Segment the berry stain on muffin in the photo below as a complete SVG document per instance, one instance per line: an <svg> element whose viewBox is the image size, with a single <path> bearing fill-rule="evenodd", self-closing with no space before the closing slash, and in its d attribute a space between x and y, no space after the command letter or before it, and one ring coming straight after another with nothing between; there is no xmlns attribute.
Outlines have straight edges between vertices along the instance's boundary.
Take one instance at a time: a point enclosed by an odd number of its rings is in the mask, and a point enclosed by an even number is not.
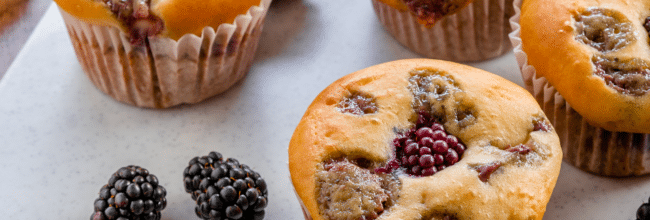
<svg viewBox="0 0 650 220"><path fill-rule="evenodd" d="M488 181L490 177L501 165L501 163L499 162L498 162L487 163L489 164L480 165L473 168L479 173L478 175L479 179L483 182L488 182Z"/></svg>

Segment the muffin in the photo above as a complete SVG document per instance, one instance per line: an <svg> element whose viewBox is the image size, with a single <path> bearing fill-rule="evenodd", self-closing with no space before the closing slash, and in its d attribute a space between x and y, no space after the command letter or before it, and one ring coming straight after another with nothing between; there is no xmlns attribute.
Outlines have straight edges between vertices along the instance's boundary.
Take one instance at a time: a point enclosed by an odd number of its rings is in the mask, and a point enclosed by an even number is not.
<svg viewBox="0 0 650 220"><path fill-rule="evenodd" d="M647 93L650 88L650 75L648 33L650 25L646 8L650 7L650 1L621 2L616 0L595 1L591 0L574 1L528 0L522 5L520 24L520 48L516 49L518 58L522 67L522 73L528 88L542 107L559 134L566 161L583 170L600 175L617 176L644 175L650 172L650 97Z"/></svg>
<svg viewBox="0 0 650 220"><path fill-rule="evenodd" d="M462 0L372 0L373 7L380 21L388 32L400 43L411 50L426 57L454 61L481 61L496 57L510 51L511 47L507 35L510 31L508 20L514 13L513 0L488 0L484 1Z"/></svg>
<svg viewBox="0 0 650 220"><path fill-rule="evenodd" d="M224 91L245 76L251 65L262 29L264 18L272 0L251 0L233 1L221 0L199 1L158 0L55 0L59 7L81 66L95 86L118 101L142 107L157 108L165 108L185 103L196 103Z"/></svg>
<svg viewBox="0 0 650 220"><path fill-rule="evenodd" d="M560 170L562 154L557 135L534 99L527 91L496 75L471 67L444 61L424 59L414 59L390 62L367 68L343 77L329 86L315 98L295 130L288 149L291 179L307 219L533 219L542 219Z"/></svg>

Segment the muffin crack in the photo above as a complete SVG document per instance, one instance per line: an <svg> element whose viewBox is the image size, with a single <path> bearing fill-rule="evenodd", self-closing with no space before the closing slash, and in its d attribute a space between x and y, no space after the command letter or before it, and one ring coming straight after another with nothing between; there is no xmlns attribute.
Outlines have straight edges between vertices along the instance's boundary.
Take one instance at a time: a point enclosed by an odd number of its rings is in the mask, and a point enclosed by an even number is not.
<svg viewBox="0 0 650 220"><path fill-rule="evenodd" d="M364 159L351 160L347 158L342 158L338 159L332 159L319 165L316 174L317 199L322 216L328 219L344 219L348 220L367 219L376 219L383 213L396 203L397 198L400 185L398 178L390 174L377 174L372 171L373 163L368 160ZM362 166L369 166L367 169Z"/></svg>
<svg viewBox="0 0 650 220"><path fill-rule="evenodd" d="M635 41L635 38L633 33L634 29L631 23L622 13L611 9L597 8L589 8L578 14L574 15L576 35L576 40L582 43L592 47L601 52L608 52L618 50L623 48Z"/></svg>
<svg viewBox="0 0 650 220"><path fill-rule="evenodd" d="M596 55L592 59L595 70L593 74L603 79L606 85L620 93L633 96L644 96L650 89L650 65L644 60L636 58L624 59L607 57Z"/></svg>
<svg viewBox="0 0 650 220"><path fill-rule="evenodd" d="M342 113L347 113L355 115L359 115L372 114L377 113L378 109L375 98L368 94L360 92L352 92L341 100L336 107L337 110Z"/></svg>
<svg viewBox="0 0 650 220"><path fill-rule="evenodd" d="M101 0L104 4L113 14L128 30L130 43L134 45L144 46L144 40L150 36L154 36L160 34L164 28L164 24L161 18L160 18L151 12L151 0Z"/></svg>

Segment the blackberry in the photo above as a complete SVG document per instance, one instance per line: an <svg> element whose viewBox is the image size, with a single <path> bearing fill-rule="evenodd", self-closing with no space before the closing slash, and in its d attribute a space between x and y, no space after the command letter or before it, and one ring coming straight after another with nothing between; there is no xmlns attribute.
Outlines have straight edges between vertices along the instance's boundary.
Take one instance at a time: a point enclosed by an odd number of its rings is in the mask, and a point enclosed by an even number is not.
<svg viewBox="0 0 650 220"><path fill-rule="evenodd" d="M160 185L156 176L152 174L146 169L138 166L131 165L126 167L121 168L111 176L107 184L100 189L99 196L94 203L94 212L90 219L93 220L103 220L108 219L125 220L130 219L157 220L161 219L161 212L166 206L166 191L164 187Z"/></svg>
<svg viewBox="0 0 650 220"><path fill-rule="evenodd" d="M418 112L418 118L414 127L406 131L399 133L393 141L394 150L393 156L384 167L380 167L374 170L378 173L389 173L395 170L401 169L408 174L419 177L432 175L458 162L466 149L466 146L455 136L446 132L442 124L438 122L436 118L425 112Z"/></svg>
<svg viewBox="0 0 650 220"><path fill-rule="evenodd" d="M636 219L639 220L650 220L650 203L643 203L638 209L636 215Z"/></svg>
<svg viewBox="0 0 650 220"><path fill-rule="evenodd" d="M268 201L268 194L265 181L260 175L245 164L241 164L235 159L229 158L224 161L222 155L217 152L212 152L205 156L192 158L183 173L185 190L192 195L192 199L196 201L195 214L203 219L217 220L218 219L235 219L256 220L263 219L265 214L264 210Z"/></svg>

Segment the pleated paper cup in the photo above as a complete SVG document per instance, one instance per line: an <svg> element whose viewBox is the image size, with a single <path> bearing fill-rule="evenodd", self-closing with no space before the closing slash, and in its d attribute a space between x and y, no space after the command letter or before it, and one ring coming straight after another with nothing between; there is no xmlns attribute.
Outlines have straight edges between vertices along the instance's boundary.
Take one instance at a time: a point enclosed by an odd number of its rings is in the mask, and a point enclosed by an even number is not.
<svg viewBox="0 0 650 220"><path fill-rule="evenodd" d="M417 18L408 11L401 11L376 0L372 0L372 4L380 22L391 35L400 43L411 50L422 55L430 58L447 60L459 62L468 61L480 61L497 57L511 50L511 45L507 35L511 30L507 20L514 15L513 0L476 0L454 14L447 15L430 27L418 23Z"/></svg>
<svg viewBox="0 0 650 220"><path fill-rule="evenodd" d="M302 213L303 211L304 219L307 220L313 220L309 211L305 206L301 198L295 190L295 188L294 187L294 192L298 200L301 207Z"/></svg>
<svg viewBox="0 0 650 220"><path fill-rule="evenodd" d="M582 170L603 176L629 176L642 175L650 173L650 134L609 131L602 128L593 126L571 107L557 90L543 77L536 74L535 68L527 63L527 55L522 49L519 20L520 14L520 7L515 7L516 15L510 20L513 31L510 36L514 50L514 54L521 70L526 89L531 92L553 125L560 139L565 161L570 164ZM520 5L521 0L516 0L515 5Z"/></svg>
<svg viewBox="0 0 650 220"><path fill-rule="evenodd" d="M246 75L252 63L262 29L264 18L272 0L262 0L260 5L251 7L246 14L238 15L232 24L222 24L215 30L211 27L204 28L201 36L186 34L177 41L164 37L149 37L144 45L136 46L129 43L128 35L116 27L95 25L80 20L64 11L60 10L67 28L78 59L85 73L96 87L118 101L141 107L156 108L165 108L186 103L196 103L225 91Z"/></svg>

